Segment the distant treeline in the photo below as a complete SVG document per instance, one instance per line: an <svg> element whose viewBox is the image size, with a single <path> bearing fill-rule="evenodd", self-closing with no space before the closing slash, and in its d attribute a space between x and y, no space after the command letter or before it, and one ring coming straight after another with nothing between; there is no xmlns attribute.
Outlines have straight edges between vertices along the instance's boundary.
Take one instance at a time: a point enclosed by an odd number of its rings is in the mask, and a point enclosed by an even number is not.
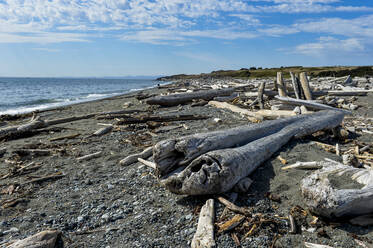
<svg viewBox="0 0 373 248"><path fill-rule="evenodd" d="M276 77L277 72L282 71L285 77L290 77L289 72L299 73L302 72L307 72L311 76L318 77L340 77L349 75L362 77L369 76L373 76L373 66L349 66L321 67L313 67L291 66L292 67L268 68L254 67L246 68L242 68L238 70L223 70L213 71L210 73L193 74L191 75L181 74L169 76L161 77L156 80L167 81L186 79L211 78L255 78Z"/></svg>

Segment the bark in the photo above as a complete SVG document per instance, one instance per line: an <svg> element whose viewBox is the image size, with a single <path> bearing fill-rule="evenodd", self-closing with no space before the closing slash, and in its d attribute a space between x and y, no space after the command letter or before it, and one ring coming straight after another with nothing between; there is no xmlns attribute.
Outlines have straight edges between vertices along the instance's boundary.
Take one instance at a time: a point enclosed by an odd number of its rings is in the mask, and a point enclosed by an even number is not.
<svg viewBox="0 0 373 248"><path fill-rule="evenodd" d="M297 99L300 99L301 94L300 93L299 84L298 86L297 78L294 74L293 72L290 72L291 77L292 81L293 89L294 89L294 93Z"/></svg>
<svg viewBox="0 0 373 248"><path fill-rule="evenodd" d="M305 72L301 72L303 73L300 73L300 80L301 84L306 100L311 100L313 99L312 94L312 92L310 88L308 80L307 75Z"/></svg>
<svg viewBox="0 0 373 248"><path fill-rule="evenodd" d="M271 121L267 121L257 124L251 124L230 129L205 133L200 133L177 138L173 138L159 142L154 146L153 153L154 160L157 165L157 170L159 175L164 176L177 167L186 165L199 156L210 151L244 145L255 140L272 134L282 129L287 125L299 120L303 120L306 117L302 115Z"/></svg>
<svg viewBox="0 0 373 248"><path fill-rule="evenodd" d="M373 170L369 169L350 167L332 160L327 159L323 163L323 168L304 178L301 182L301 191L307 205L313 213L329 218L338 218L353 217L361 215L369 214L373 212Z"/></svg>
<svg viewBox="0 0 373 248"><path fill-rule="evenodd" d="M277 80L278 94L281 96L286 97L287 95L285 84L283 78L282 72L277 72Z"/></svg>
<svg viewBox="0 0 373 248"><path fill-rule="evenodd" d="M196 143L196 135L194 140L189 138L184 140L175 146L176 140L169 140L164 143L160 142L155 147L155 160L157 164L157 168L161 173L165 170L180 165L185 166L191 159L195 158L191 163L184 168L179 168L180 172L178 171L160 178L162 183L172 192L179 194L197 195L221 193L226 192L233 188L241 179L248 176L259 166L292 138L295 137L301 137L323 129L330 129L340 124L344 117L343 112L329 111L323 111L313 114L291 118L277 120L269 122L265 122L250 128L243 127L236 129L235 135L243 129L247 132L240 133L240 137L234 137L231 130L224 131L225 137L215 135L211 137L207 134L197 136L199 138L203 137L202 142ZM235 148L227 148L229 142L232 145L246 143L245 145ZM169 154L176 147L184 152ZM159 148L160 148L169 151L165 153L159 153ZM185 146L185 141L193 141L189 145ZM213 142L209 142L208 138L216 139ZM219 143L223 143L219 148ZM184 154L190 155L184 157ZM203 148L204 152L200 152Z"/></svg>
<svg viewBox="0 0 373 248"><path fill-rule="evenodd" d="M210 199L206 201L206 203L202 208L200 214L196 233L195 234L191 243L191 247L194 248L209 248L214 247L216 246L214 238L214 223L215 215L214 200Z"/></svg>
<svg viewBox="0 0 373 248"><path fill-rule="evenodd" d="M312 109L321 110L330 110L339 111L343 112L347 114L351 114L351 112L349 111L344 110L332 107L331 106L315 102L308 100L296 99L288 97L282 97L276 96L275 98L281 102L293 105L301 106L305 106Z"/></svg>
<svg viewBox="0 0 373 248"><path fill-rule="evenodd" d="M212 100L214 97L223 96L230 96L235 90L235 88L226 88L228 89L216 90L212 90L200 91L188 93L174 94L163 96L159 96L153 97L147 100L146 103L152 105L173 106L186 103L191 102L196 99L208 100Z"/></svg>
<svg viewBox="0 0 373 248"><path fill-rule="evenodd" d="M264 104L263 97L265 86L265 82L261 82L261 83L258 89L258 100L260 109L264 109Z"/></svg>
<svg viewBox="0 0 373 248"><path fill-rule="evenodd" d="M30 237L17 241L9 246L7 247L12 248L53 248L55 247L57 242L62 241L61 236L61 232L59 231L49 230L47 231L43 231L36 234Z"/></svg>

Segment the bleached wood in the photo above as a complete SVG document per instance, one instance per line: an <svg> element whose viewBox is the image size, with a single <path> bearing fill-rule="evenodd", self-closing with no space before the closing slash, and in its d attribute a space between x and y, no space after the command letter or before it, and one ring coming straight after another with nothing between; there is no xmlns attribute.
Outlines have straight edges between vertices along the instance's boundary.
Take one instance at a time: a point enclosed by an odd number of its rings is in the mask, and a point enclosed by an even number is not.
<svg viewBox="0 0 373 248"><path fill-rule="evenodd" d="M255 125L251 124L225 130L203 133L199 133L183 137L173 138L158 142L154 147L153 151L154 151L153 157L157 165L157 170L162 177L175 169L175 167L181 166L189 164L192 160L205 153L214 150L234 147L238 145L241 146L260 138L267 136L276 132L283 128L287 125L299 120L303 120L306 116L296 116L288 118L270 121L266 121Z"/></svg>
<svg viewBox="0 0 373 248"><path fill-rule="evenodd" d="M109 125L111 126L107 126L99 129L92 134L95 136L100 136L108 133L113 129L113 125Z"/></svg>
<svg viewBox="0 0 373 248"><path fill-rule="evenodd" d="M306 242L305 243L304 241L305 247L310 248L333 248L333 247L326 245L317 244Z"/></svg>
<svg viewBox="0 0 373 248"><path fill-rule="evenodd" d="M312 109L321 110L328 110L341 111L347 114L352 114L350 113L352 112L341 109L336 108L323 104L308 100L296 99L288 97L284 97L276 96L275 98L280 101L284 103L285 103L298 106L305 106Z"/></svg>
<svg viewBox="0 0 373 248"><path fill-rule="evenodd" d="M235 88L229 88L225 89L215 90L216 89L211 90L192 92L188 93L172 94L164 96L158 96L150 98L146 101L147 104L156 105L169 106L173 106L185 103L191 102L196 99L211 100L215 97L220 96L230 96L235 90Z"/></svg>
<svg viewBox="0 0 373 248"><path fill-rule="evenodd" d="M277 79L276 83L277 81L278 94L281 96L286 97L287 95L285 84L283 78L282 72L277 72Z"/></svg>
<svg viewBox="0 0 373 248"><path fill-rule="evenodd" d="M13 248L54 248L56 245L57 240L61 238L61 232L59 231L49 230L47 231L43 231L36 234L30 237L15 242L9 246L6 247Z"/></svg>
<svg viewBox="0 0 373 248"><path fill-rule="evenodd" d="M197 230L192 240L191 245L192 248L208 248L215 247L216 245L214 237L214 224L215 214L214 201L213 199L209 199L201 209L198 223Z"/></svg>
<svg viewBox="0 0 373 248"><path fill-rule="evenodd" d="M318 169L322 168L322 165L319 163L315 161L311 161L313 162L297 162L294 164L282 167L281 169L283 170L292 169Z"/></svg>
<svg viewBox="0 0 373 248"><path fill-rule="evenodd" d="M143 159L139 157L136 159L141 163L145 165L154 169L156 169L156 166L154 162L148 161Z"/></svg>
<svg viewBox="0 0 373 248"><path fill-rule="evenodd" d="M301 74L300 72L300 78L301 86L303 90L306 100L311 100L313 99L312 94L311 88L310 88L306 72L302 72Z"/></svg>
<svg viewBox="0 0 373 248"><path fill-rule="evenodd" d="M344 164L328 159L322 163L323 168L304 178L301 182L301 189L305 202L313 213L329 218L350 217L373 213L373 169L356 168L344 165ZM336 179L342 175L350 177L352 181L359 183L361 187L349 189L340 188L336 188L330 183L330 178Z"/></svg>
<svg viewBox="0 0 373 248"><path fill-rule="evenodd" d="M139 153L130 155L120 161L119 164L123 166L127 166L132 164L138 161L138 158L146 159L153 155L153 147L149 147Z"/></svg>
<svg viewBox="0 0 373 248"><path fill-rule="evenodd" d="M250 121L255 122L259 120L263 120L263 116L252 111L238 107L234 105L224 102L213 101L209 101L209 105L219 108L222 108L231 110L233 112L241 114L247 116Z"/></svg>
<svg viewBox="0 0 373 248"><path fill-rule="evenodd" d="M77 161L82 161L89 160L91 159L100 157L103 152L101 151L98 152L90 154L80 157L77 158Z"/></svg>
<svg viewBox="0 0 373 248"><path fill-rule="evenodd" d="M291 78L294 91L294 93L296 97L296 99L300 99L300 91L296 76L295 76L293 72L290 72L290 74Z"/></svg>
<svg viewBox="0 0 373 248"><path fill-rule="evenodd" d="M161 171L170 167L180 167L180 162L184 161L186 168L182 168L181 172L173 173L161 178L161 182L172 192L179 194L197 195L208 194L212 194L226 192L233 188L241 179L249 175L266 160L269 158L293 137L301 137L312 133L322 129L330 129L340 124L344 116L343 112L331 111L323 111L312 114L296 116L294 119L290 118L290 123L282 124L280 119L273 122L265 123L259 127L267 126L267 129L256 128L256 133L249 136L248 133L241 133L241 142L233 142L238 140L229 135L222 139L217 138L216 142L224 143L227 148L228 139L235 144L245 142L248 144L234 148L221 149L224 145L220 145L219 149L211 148L212 144L205 139L209 136L202 139L202 143L197 143L197 151L194 142L189 146L183 143L184 153L170 154L170 150L175 148L176 139L156 144L154 158L157 165L157 169ZM188 166L183 155L189 152L196 152L190 157L195 158ZM205 150L211 150L208 152L200 152L205 146L209 146ZM173 155L176 159L170 164ZM168 151L165 153L159 151L164 149ZM225 131L225 136L230 132ZM188 164L191 160L187 159Z"/></svg>

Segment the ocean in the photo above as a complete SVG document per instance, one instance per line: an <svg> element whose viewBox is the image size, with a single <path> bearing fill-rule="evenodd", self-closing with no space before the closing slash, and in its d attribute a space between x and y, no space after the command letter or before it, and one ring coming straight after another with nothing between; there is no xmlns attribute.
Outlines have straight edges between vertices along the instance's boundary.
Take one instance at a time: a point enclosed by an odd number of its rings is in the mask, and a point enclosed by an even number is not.
<svg viewBox="0 0 373 248"><path fill-rule="evenodd" d="M160 82L155 80L145 79L115 79L93 78L0 78L0 115L7 114L15 114L26 113L38 110L42 110L100 99L106 98L142 89L155 87Z"/></svg>

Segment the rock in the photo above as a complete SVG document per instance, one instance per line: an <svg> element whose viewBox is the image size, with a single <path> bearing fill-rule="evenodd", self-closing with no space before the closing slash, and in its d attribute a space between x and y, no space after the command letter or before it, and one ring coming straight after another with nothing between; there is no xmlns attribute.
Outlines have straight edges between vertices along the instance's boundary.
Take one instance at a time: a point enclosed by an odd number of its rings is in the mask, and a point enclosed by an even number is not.
<svg viewBox="0 0 373 248"><path fill-rule="evenodd" d="M19 231L19 229L15 227L14 227L10 228L10 229L3 232L3 234L16 233L20 232Z"/></svg>
<svg viewBox="0 0 373 248"><path fill-rule="evenodd" d="M298 106L296 106L293 111L294 113L298 115L301 114L301 108Z"/></svg>
<svg viewBox="0 0 373 248"><path fill-rule="evenodd" d="M359 106L354 104L349 104L349 108L350 110L354 110L358 109Z"/></svg>

